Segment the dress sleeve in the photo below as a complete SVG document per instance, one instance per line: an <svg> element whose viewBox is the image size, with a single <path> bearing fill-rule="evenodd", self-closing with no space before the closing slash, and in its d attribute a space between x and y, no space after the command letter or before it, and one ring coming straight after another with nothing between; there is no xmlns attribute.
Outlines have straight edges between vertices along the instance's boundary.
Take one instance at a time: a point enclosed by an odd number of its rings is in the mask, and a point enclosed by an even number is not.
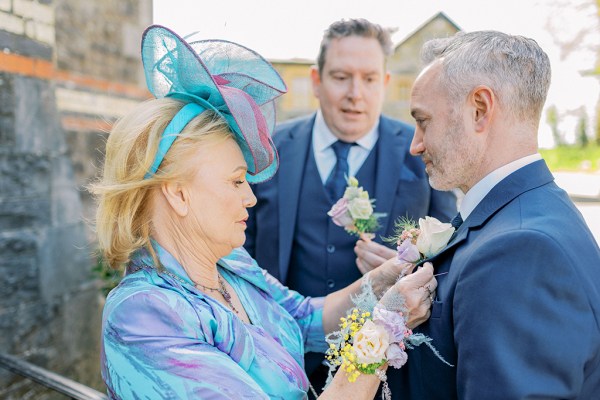
<svg viewBox="0 0 600 400"><path fill-rule="evenodd" d="M126 399L197 399L201 398L222 399L267 399L268 397L257 384L231 356L217 347L209 335L203 334L216 322L208 309L195 309L180 295L151 291L138 291L111 305L109 299L105 308L103 327L103 337L102 372L111 398Z"/></svg>
<svg viewBox="0 0 600 400"><path fill-rule="evenodd" d="M269 290L275 301L288 311L299 325L303 335L305 352L324 352L327 348L327 344L325 340L325 334L323 326L323 313L324 297L305 297L295 291L291 290L282 284L265 270L262 271L269 286Z"/></svg>

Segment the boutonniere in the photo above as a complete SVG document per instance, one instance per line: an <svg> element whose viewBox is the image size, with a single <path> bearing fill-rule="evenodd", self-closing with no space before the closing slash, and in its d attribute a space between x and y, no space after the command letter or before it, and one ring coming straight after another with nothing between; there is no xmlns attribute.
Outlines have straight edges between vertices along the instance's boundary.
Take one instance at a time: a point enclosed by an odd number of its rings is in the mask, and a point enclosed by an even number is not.
<svg viewBox="0 0 600 400"><path fill-rule="evenodd" d="M332 218L333 223L345 229L348 233L360 236L364 234L373 234L379 227L379 218L385 216L385 213L374 213L374 206L375 199L370 199L368 192L359 187L359 182L355 177L351 177L346 180L348 185L344 193L343 197L338 200L327 214Z"/></svg>
<svg viewBox="0 0 600 400"><path fill-rule="evenodd" d="M426 216L424 219L420 218L418 224L407 218L402 217L395 223L395 236L388 240L395 242L397 246L397 258L398 262L408 264L416 264L439 253L442 249L446 247L456 229L449 223L443 223L432 217Z"/></svg>

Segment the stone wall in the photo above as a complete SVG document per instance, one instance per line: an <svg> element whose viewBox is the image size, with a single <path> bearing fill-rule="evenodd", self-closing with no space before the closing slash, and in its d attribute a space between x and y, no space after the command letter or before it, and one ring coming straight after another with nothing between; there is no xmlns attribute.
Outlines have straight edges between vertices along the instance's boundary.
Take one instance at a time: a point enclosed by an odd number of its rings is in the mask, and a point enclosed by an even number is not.
<svg viewBox="0 0 600 400"><path fill-rule="evenodd" d="M148 96L143 83L138 51L141 32L151 21L151 0L94 1L64 0L0 0L0 333L0 350L104 391L99 372L99 340L102 300L97 281L92 275L94 243L92 231L85 221L92 217L94 206L83 187L97 175L103 156L104 140L113 122L135 104ZM0 368L0 399L34 399L65 398Z"/></svg>

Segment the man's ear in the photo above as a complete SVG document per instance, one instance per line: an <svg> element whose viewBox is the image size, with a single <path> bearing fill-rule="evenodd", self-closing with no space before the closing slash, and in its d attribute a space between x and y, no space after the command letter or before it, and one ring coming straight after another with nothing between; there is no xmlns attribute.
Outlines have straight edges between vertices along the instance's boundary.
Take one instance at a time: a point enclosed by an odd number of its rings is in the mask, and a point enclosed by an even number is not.
<svg viewBox="0 0 600 400"><path fill-rule="evenodd" d="M183 186L179 183L175 182L166 182L161 185L161 190L165 198L175 213L181 217L185 217L189 211L189 197L187 192Z"/></svg>
<svg viewBox="0 0 600 400"><path fill-rule="evenodd" d="M310 74L313 92L314 96L318 98L320 97L320 91L321 79L320 74L317 67L316 66L312 66L310 70Z"/></svg>
<svg viewBox="0 0 600 400"><path fill-rule="evenodd" d="M482 132L488 130L492 120L496 107L497 99L491 88L482 85L475 88L471 93L470 102L473 107L473 125L476 132Z"/></svg>

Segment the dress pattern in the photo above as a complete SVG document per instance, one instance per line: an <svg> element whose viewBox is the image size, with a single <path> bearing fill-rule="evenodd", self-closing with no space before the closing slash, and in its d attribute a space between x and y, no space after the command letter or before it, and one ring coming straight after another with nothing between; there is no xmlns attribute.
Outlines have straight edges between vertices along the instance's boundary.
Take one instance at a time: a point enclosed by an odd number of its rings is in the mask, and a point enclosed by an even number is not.
<svg viewBox="0 0 600 400"><path fill-rule="evenodd" d="M256 264L243 248L238 248L218 262L219 272L235 290L252 324L243 323L230 309L198 290L175 258L154 241L153 243L162 267L156 268L148 250L142 249L135 253L120 284L109 294L103 311L102 352L102 375L108 389L109 398L117 399L305 399L309 384L303 368L303 355L305 351L326 351L322 322L323 298L304 297L288 289Z"/></svg>

